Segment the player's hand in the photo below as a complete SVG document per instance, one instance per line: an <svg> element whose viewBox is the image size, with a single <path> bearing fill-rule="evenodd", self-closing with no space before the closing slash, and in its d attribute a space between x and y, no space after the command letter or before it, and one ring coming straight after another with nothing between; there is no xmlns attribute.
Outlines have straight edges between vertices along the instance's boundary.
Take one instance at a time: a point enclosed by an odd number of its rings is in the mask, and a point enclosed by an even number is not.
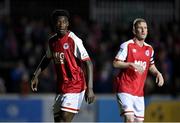
<svg viewBox="0 0 180 123"><path fill-rule="evenodd" d="M141 75L144 71L144 70L142 66L140 65L136 65L138 64L131 63L130 66L132 68L136 70L134 71L138 71Z"/></svg>
<svg viewBox="0 0 180 123"><path fill-rule="evenodd" d="M39 82L37 77L33 76L32 80L31 81L31 87L32 91L37 91L38 82Z"/></svg>
<svg viewBox="0 0 180 123"><path fill-rule="evenodd" d="M85 93L85 99L88 104L93 103L95 99L95 96L92 88L87 88L86 92Z"/></svg>
<svg viewBox="0 0 180 123"><path fill-rule="evenodd" d="M161 73L158 73L156 77L156 83L157 83L159 87L163 86L164 82L164 79Z"/></svg>

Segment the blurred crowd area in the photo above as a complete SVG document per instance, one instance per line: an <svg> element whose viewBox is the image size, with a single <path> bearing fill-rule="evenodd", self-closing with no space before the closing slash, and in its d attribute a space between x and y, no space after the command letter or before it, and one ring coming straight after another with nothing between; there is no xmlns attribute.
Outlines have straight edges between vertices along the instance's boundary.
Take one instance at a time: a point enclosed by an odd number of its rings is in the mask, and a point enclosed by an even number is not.
<svg viewBox="0 0 180 123"><path fill-rule="evenodd" d="M28 94L32 93L30 86L30 82L31 76L35 70L46 50L48 38L53 34L53 30L50 23L46 22L42 19L31 19L27 17L23 17L16 19L14 19L8 16L0 16L0 93L9 93ZM132 29L132 22L128 23L122 24L117 21L112 23L107 23L101 24L94 21L88 21L83 19L79 16L73 16L70 21L70 30L72 31L82 39L87 50L93 62L94 68L94 89L95 93L113 93L113 81L114 77L118 72L119 70L113 68L112 63L119 49L120 44L132 38L133 38ZM146 82L145 93L146 95L155 94L169 94L176 96L180 91L180 34L180 22L174 22L162 23L158 24L155 19L154 21L148 23L149 34L147 38L146 42L152 45L155 51L154 59L158 69L161 71L165 79L165 85L161 88L157 87L155 81L155 77L149 74ZM40 93L55 93L56 83L56 77L54 69L52 63L50 63L49 67L40 75L39 90Z"/></svg>

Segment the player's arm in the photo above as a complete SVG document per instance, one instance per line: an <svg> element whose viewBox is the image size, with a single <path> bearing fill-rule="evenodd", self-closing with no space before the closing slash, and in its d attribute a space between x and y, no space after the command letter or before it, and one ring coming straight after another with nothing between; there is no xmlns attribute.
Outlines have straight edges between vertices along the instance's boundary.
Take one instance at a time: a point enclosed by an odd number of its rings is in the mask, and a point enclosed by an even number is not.
<svg viewBox="0 0 180 123"><path fill-rule="evenodd" d="M128 68L135 69L140 73L142 73L144 71L143 67L132 62L126 62L127 57L128 53L128 44L126 41L125 43L121 44L120 48L116 56L114 61L113 62L113 66L116 68L124 68L124 69Z"/></svg>
<svg viewBox="0 0 180 123"><path fill-rule="evenodd" d="M133 63L125 62L127 58L128 52L128 45L126 42L122 44L121 43L120 48L116 56L114 61L113 62L113 66L116 68L127 68L131 67L131 64Z"/></svg>
<svg viewBox="0 0 180 123"><path fill-rule="evenodd" d="M130 67L132 63L128 62L120 61L122 60L116 60L116 58L113 62L113 66L116 68L129 68Z"/></svg>
<svg viewBox="0 0 180 123"><path fill-rule="evenodd" d="M154 64L152 64L149 68L150 73L152 73L155 77L156 75L156 83L159 85L157 86L162 86L164 83L164 79L162 75L158 70Z"/></svg>
<svg viewBox="0 0 180 123"><path fill-rule="evenodd" d="M74 54L78 59L82 60L85 65L86 80L87 88L85 94L85 98L86 102L90 104L91 103L94 101L95 97L93 90L93 65L87 52L83 44L82 40L76 37L74 41L75 43L76 51L75 49Z"/></svg>
<svg viewBox="0 0 180 123"><path fill-rule="evenodd" d="M86 102L90 103L89 104L93 102L95 98L95 96L93 90L93 65L91 61L92 60L86 60L88 61L84 61L86 66L87 80L87 84L86 95L85 96Z"/></svg>
<svg viewBox="0 0 180 123"><path fill-rule="evenodd" d="M31 87L33 91L37 91L38 81L38 77L43 70L48 66L51 60L51 59L47 57L47 54L45 54L41 60L41 61L36 70L33 74L33 76L31 80Z"/></svg>
<svg viewBox="0 0 180 123"><path fill-rule="evenodd" d="M132 62L123 62L125 61L115 59L113 62L113 66L116 68L128 68L135 69L140 73L142 73L144 71L143 67Z"/></svg>

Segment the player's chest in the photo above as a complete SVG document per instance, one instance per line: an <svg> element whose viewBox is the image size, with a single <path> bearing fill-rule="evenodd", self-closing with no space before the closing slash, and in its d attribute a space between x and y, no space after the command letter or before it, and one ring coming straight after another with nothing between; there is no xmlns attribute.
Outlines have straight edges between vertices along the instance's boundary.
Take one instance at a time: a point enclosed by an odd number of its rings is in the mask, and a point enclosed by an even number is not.
<svg viewBox="0 0 180 123"><path fill-rule="evenodd" d="M52 53L52 55L56 64L64 64L64 61L70 56L72 56L74 50L73 45L71 42L66 42L68 41L65 42L61 41L57 42L59 41L55 42L52 42L54 43L50 44L50 48Z"/></svg>
<svg viewBox="0 0 180 123"><path fill-rule="evenodd" d="M50 44L50 48L52 52L62 52L73 51L74 47L72 43L67 41L58 41L54 42Z"/></svg>
<svg viewBox="0 0 180 123"><path fill-rule="evenodd" d="M152 52L149 48L143 47L142 48L138 47L132 47L128 49L128 58L134 60L136 60L149 61L151 57L152 53Z"/></svg>

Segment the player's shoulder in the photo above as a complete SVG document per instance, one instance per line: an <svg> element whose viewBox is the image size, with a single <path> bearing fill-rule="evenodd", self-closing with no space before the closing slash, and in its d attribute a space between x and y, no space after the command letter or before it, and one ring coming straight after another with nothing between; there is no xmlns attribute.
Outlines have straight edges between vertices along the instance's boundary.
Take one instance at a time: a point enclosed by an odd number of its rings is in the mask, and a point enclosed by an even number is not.
<svg viewBox="0 0 180 123"><path fill-rule="evenodd" d="M71 31L70 30L68 37L75 41L75 42L78 41L82 41L76 34Z"/></svg>
<svg viewBox="0 0 180 123"><path fill-rule="evenodd" d="M56 41L54 40L57 39L57 33L55 33L55 34L51 36L48 40L50 42Z"/></svg>
<svg viewBox="0 0 180 123"><path fill-rule="evenodd" d="M153 50L153 47L149 44L145 42L144 41L144 45L147 47L148 47Z"/></svg>
<svg viewBox="0 0 180 123"><path fill-rule="evenodd" d="M131 38L130 40L128 40L122 43L121 46L128 46L130 44L134 44L134 42Z"/></svg>
<svg viewBox="0 0 180 123"><path fill-rule="evenodd" d="M133 39L130 39L130 40L123 42L126 44L132 44L130 43L134 44L134 43Z"/></svg>

